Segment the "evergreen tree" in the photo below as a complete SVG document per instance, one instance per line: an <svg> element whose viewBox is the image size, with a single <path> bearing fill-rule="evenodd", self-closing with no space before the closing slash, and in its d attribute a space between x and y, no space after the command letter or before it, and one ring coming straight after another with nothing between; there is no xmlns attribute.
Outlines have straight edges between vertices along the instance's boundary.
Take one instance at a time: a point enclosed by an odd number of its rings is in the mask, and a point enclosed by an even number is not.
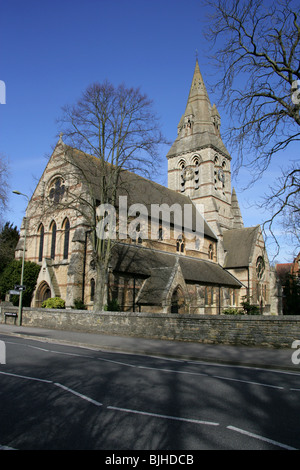
<svg viewBox="0 0 300 470"><path fill-rule="evenodd" d="M0 275L8 264L8 263L14 259L15 253L15 249L19 239L19 233L16 225L14 228L12 223L6 222L2 229L0 233Z"/></svg>
<svg viewBox="0 0 300 470"><path fill-rule="evenodd" d="M300 295L300 279L295 276L289 273L286 277L284 286L283 287L284 309L284 315L299 315Z"/></svg>
<svg viewBox="0 0 300 470"><path fill-rule="evenodd" d="M1 299L5 301L5 294L14 289L14 286L20 284L22 264L22 260L12 260L6 267L0 276L0 291ZM24 268L24 274L23 283L26 287L26 289L23 293L23 306L29 307L31 303L32 295L36 286L37 278L40 270L40 266L35 263L29 261L25 261ZM17 306L19 302L19 296L14 294L11 298L12 303Z"/></svg>

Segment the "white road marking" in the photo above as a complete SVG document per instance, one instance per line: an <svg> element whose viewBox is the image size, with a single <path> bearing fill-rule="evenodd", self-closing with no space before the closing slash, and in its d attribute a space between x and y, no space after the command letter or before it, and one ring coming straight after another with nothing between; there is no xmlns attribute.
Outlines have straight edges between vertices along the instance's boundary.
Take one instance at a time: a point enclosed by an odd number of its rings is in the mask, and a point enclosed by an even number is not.
<svg viewBox="0 0 300 470"><path fill-rule="evenodd" d="M191 375L204 376L208 377L208 374L204 373L199 373L187 371L181 371L169 369L160 368L144 366L137 366L137 368L142 369L146 369L158 371L169 372L174 373Z"/></svg>
<svg viewBox="0 0 300 470"><path fill-rule="evenodd" d="M261 383L250 381L238 379L227 377L222 376L218 376L214 375L213 378L216 378L224 380L234 381L248 384L273 388L277 389L284 390L284 387L271 385L269 384Z"/></svg>
<svg viewBox="0 0 300 470"><path fill-rule="evenodd" d="M12 447L0 445L0 450L17 450L13 448Z"/></svg>
<svg viewBox="0 0 300 470"><path fill-rule="evenodd" d="M243 369L248 369L257 371L261 371L278 374L292 375L300 377L300 373L295 371L296 372L285 370L268 368L258 367L260 366L243 365L229 364L231 363L226 364L225 362L224 364L208 361L203 361L196 360L192 361L185 361L189 364L197 364L201 365L218 367L222 368Z"/></svg>
<svg viewBox="0 0 300 470"><path fill-rule="evenodd" d="M59 383L55 383L52 381L33 377L25 376L17 374L9 373L1 371L0 370L0 374L28 380L36 381L54 385L79 397L96 405L97 406L102 406L102 403L99 402L87 396L73 390Z"/></svg>
<svg viewBox="0 0 300 470"><path fill-rule="evenodd" d="M99 402L89 397L78 392L59 383L54 383L54 385L79 397L97 406L102 406L102 403Z"/></svg>
<svg viewBox="0 0 300 470"><path fill-rule="evenodd" d="M19 378L30 380L41 382L47 383L51 384L53 382L48 380L33 377L25 376L17 374L10 373L1 371L0 370L0 374L14 377Z"/></svg>
<svg viewBox="0 0 300 470"><path fill-rule="evenodd" d="M112 363L120 365L124 365L124 366L136 368L138 366L127 363L116 361L102 358L98 358L96 359L100 361Z"/></svg>
<svg viewBox="0 0 300 470"><path fill-rule="evenodd" d="M180 421L182 421L197 424L201 424L215 426L219 426L219 423L212 422L199 420L194 419L177 417L148 412L117 407L111 406L107 406L107 410L108 409L119 411L136 414L154 417L173 420Z"/></svg>
<svg viewBox="0 0 300 470"><path fill-rule="evenodd" d="M47 349L35 346L29 345L25 345L29 348L34 349L46 352L49 352L49 349Z"/></svg>
<svg viewBox="0 0 300 470"><path fill-rule="evenodd" d="M52 350L30 345L27 345L27 347L34 349L35 349L46 352L63 355L68 356L72 356L79 357L95 359L94 358L93 356L81 355L83 354L65 352Z"/></svg>
<svg viewBox="0 0 300 470"><path fill-rule="evenodd" d="M219 423L201 420L173 416L136 410L111 406L107 406L106 409L147 416L184 422L204 425L219 426ZM99 407L104 405L93 399L59 383L44 379L6 372L0 370L0 374L13 377L45 383L54 385L74 395ZM287 450L297 450L296 448L248 431L232 426L227 426L226 428L249 437L263 441ZM267 384L248 381L226 377L216 376L212 376L210 377L226 380L231 380L244 383L258 385L278 389L282 389L284 388ZM136 367L142 369L151 369L177 373L183 373L195 375L206 375L208 374L203 374L184 371L175 371L167 369L162 369L129 365L132 367ZM0 445L0 450L15 450L8 446ZM103 360L123 365L127 365L126 363L122 363L115 361L107 360L103 359ZM290 388L290 390L298 392L300 391L300 389L294 388ZM49 352L57 352L35 347L38 349ZM66 353L68 355L72 355L74 354Z"/></svg>
<svg viewBox="0 0 300 470"><path fill-rule="evenodd" d="M227 426L227 429L229 429L239 433L259 440L264 441L279 447L283 448L287 450L299 450L295 448L279 442L277 441L272 440L268 438L252 433L236 427L232 426Z"/></svg>

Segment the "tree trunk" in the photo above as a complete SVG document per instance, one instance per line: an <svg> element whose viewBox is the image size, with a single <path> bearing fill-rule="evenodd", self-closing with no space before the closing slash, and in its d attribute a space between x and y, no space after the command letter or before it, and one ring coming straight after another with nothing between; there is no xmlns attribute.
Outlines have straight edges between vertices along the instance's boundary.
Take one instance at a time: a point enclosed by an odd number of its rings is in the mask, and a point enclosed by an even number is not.
<svg viewBox="0 0 300 470"><path fill-rule="evenodd" d="M97 274L95 292L94 302L93 309L95 311L103 311L104 307L107 303L107 269L105 266L105 264L100 261L99 260L96 264L96 270Z"/></svg>

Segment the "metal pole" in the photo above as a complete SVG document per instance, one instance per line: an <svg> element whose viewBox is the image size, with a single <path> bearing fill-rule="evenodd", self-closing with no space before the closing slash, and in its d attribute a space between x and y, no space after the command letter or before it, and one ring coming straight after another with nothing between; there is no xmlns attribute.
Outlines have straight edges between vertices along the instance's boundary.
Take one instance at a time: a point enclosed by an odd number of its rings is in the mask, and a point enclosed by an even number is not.
<svg viewBox="0 0 300 470"><path fill-rule="evenodd" d="M24 217L25 232L24 233L24 241L23 252L22 261L21 278L20 283L22 287L23 285L24 272L25 258L26 245L27 225L27 217ZM18 325L21 326L22 322L22 303L23 291L21 287L19 298L18 320ZM21 195L27 198L28 203L29 202L29 198L27 195L15 190L11 192L15 193L13 194Z"/></svg>
<svg viewBox="0 0 300 470"><path fill-rule="evenodd" d="M22 261L21 278L20 283L22 287L23 285L24 274L25 256L26 244L27 224L27 219L25 216L24 221L25 226L24 241L23 252ZM22 320L22 303L23 291L21 287L19 298L19 302L18 319L18 325L21 326Z"/></svg>

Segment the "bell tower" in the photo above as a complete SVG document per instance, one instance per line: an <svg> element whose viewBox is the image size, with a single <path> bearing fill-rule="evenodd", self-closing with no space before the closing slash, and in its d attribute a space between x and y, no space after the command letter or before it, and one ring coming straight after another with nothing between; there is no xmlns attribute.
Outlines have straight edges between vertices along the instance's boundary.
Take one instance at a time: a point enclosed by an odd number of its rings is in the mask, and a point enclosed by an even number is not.
<svg viewBox="0 0 300 470"><path fill-rule="evenodd" d="M206 220L218 236L222 237L223 230L242 227L243 223L239 210L236 195L234 191L234 212L232 208L231 170L231 157L222 140L220 132L221 120L219 113L215 105L211 106L210 100L200 70L197 59L185 111L179 122L177 130L177 137L167 155L168 163L168 188L187 195L193 202L204 205L204 215ZM239 220L234 220L237 213Z"/></svg>

